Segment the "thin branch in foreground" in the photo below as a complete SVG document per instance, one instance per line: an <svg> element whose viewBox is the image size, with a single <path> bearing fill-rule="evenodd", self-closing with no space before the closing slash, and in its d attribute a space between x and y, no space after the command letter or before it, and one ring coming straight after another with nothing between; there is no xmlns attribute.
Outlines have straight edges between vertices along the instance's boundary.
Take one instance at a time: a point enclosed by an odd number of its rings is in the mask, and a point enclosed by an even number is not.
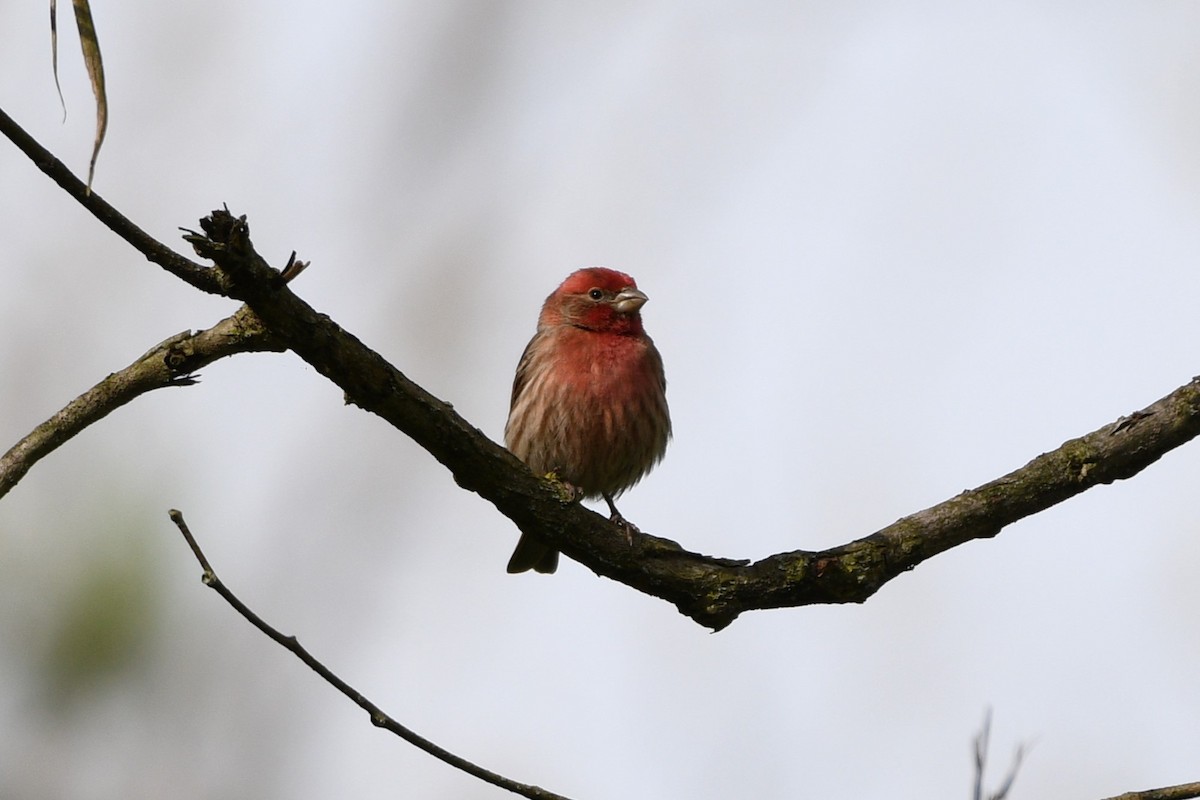
<svg viewBox="0 0 1200 800"><path fill-rule="evenodd" d="M218 577L187 525L180 511L173 509L168 512L170 518L178 528L203 570L202 581L216 592L243 617L268 637L292 653L327 682L369 714L372 723L391 732L407 742L451 766L483 781L532 800L570 800L563 796L535 786L515 781L476 765L435 744L399 723L334 673L305 649L294 636L283 634L263 620L228 589Z"/></svg>
<svg viewBox="0 0 1200 800"><path fill-rule="evenodd" d="M169 386L187 386L196 382L195 371L221 358L243 352L282 352L285 348L274 335L268 332L250 309L244 307L205 331L186 331L164 340L128 366L110 375L72 401L18 442L0 457L0 497L6 495L23 477L34 464L86 428L142 394Z"/></svg>
<svg viewBox="0 0 1200 800"><path fill-rule="evenodd" d="M1200 798L1200 782L1190 783L1141 791L1130 792L1109 798L1105 800L1191 800L1195 798Z"/></svg>

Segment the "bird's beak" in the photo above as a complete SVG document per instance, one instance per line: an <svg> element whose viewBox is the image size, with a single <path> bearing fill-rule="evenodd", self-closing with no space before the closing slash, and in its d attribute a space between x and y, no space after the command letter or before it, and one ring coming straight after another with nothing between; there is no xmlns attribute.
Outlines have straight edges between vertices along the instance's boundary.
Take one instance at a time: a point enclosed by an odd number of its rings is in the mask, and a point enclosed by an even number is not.
<svg viewBox="0 0 1200 800"><path fill-rule="evenodd" d="M636 312L648 301L648 296L642 292L633 288L623 290L613 299L613 306L618 313L625 314L631 314Z"/></svg>

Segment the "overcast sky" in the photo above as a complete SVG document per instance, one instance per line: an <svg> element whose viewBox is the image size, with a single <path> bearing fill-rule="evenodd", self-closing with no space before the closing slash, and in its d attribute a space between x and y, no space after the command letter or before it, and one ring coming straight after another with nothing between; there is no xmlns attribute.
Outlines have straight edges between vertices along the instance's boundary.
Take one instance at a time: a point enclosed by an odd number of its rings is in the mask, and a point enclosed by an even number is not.
<svg viewBox="0 0 1200 800"><path fill-rule="evenodd" d="M249 218L257 248L280 266L293 249L313 264L293 288L495 439L501 439L513 370L544 298L570 270L599 263L631 273L651 299L642 314L665 359L676 436L661 467L622 499L621 511L644 530L710 554L749 558L845 543L987 480L1159 398L1199 372L1195 305L1200 294L1200 6L1192 2L398 3L213 3L95 4L112 108L95 189L155 237L182 249L178 231L222 203ZM961 546L889 584L865 605L753 612L715 636L656 601L566 561L554 577L504 574L518 531L411 442L359 408L293 355L243 356L204 370L199 386L157 392L114 414L40 463L0 505L0 795L25 798L495 798L505 796L392 738L209 592L165 511L182 508L221 576L247 602L403 723L484 767L577 798L968 798L971 740L991 707L994 785L1018 745L1030 746L1015 797L1091 798L1200 779L1199 445L1187 445L1128 482L1094 490L984 541ZM209 327L237 306L196 292L148 263L78 208L6 141L0 145L0 451L92 384L180 329ZM51 76L45 5L0 5L0 105L80 174L86 173L94 113L68 11L60 35L65 125Z"/></svg>

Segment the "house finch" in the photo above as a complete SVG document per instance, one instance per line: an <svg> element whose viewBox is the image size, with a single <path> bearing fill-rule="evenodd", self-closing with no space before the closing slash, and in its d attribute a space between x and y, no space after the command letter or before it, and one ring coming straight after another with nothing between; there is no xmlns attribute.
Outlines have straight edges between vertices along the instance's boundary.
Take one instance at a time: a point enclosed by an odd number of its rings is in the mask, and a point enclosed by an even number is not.
<svg viewBox="0 0 1200 800"><path fill-rule="evenodd" d="M517 365L505 435L506 447L539 474L553 473L587 498L603 497L614 521L630 527L617 510L612 499L638 482L663 456L671 434L662 358L643 328L640 311L647 299L630 276L611 269L595 267L575 271L544 301L536 331ZM506 568L511 574L532 569L546 574L556 571L559 552L531 535L523 533Z"/></svg>

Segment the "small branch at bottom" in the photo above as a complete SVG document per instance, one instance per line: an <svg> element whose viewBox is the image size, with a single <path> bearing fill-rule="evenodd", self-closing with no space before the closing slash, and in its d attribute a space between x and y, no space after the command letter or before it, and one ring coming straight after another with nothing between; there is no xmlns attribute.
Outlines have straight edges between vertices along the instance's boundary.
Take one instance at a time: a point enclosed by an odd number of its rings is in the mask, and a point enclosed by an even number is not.
<svg viewBox="0 0 1200 800"><path fill-rule="evenodd" d="M980 732L976 738L974 744L975 781L973 792L973 800L1006 800L1015 780L1027 750L1024 745L1019 745L1016 750L1012 764L1000 787L993 792L985 794L984 785L984 779L990 743L990 733L992 716L990 707L986 713Z"/></svg>
<svg viewBox="0 0 1200 800"><path fill-rule="evenodd" d="M307 651L294 636L285 635L264 621L227 588L215 573L180 512L172 508L168 515L181 533L203 570L202 581L214 590L243 617L268 637L292 653L327 682L369 714L372 724L390 731L405 741L449 765L483 781L532 800L571 800L563 796L535 786L515 781L476 765L435 744L399 723L334 673Z"/></svg>
<svg viewBox="0 0 1200 800"><path fill-rule="evenodd" d="M1141 791L1130 792L1109 798L1106 800L1190 800L1194 798L1200 798L1200 782L1190 783Z"/></svg>

